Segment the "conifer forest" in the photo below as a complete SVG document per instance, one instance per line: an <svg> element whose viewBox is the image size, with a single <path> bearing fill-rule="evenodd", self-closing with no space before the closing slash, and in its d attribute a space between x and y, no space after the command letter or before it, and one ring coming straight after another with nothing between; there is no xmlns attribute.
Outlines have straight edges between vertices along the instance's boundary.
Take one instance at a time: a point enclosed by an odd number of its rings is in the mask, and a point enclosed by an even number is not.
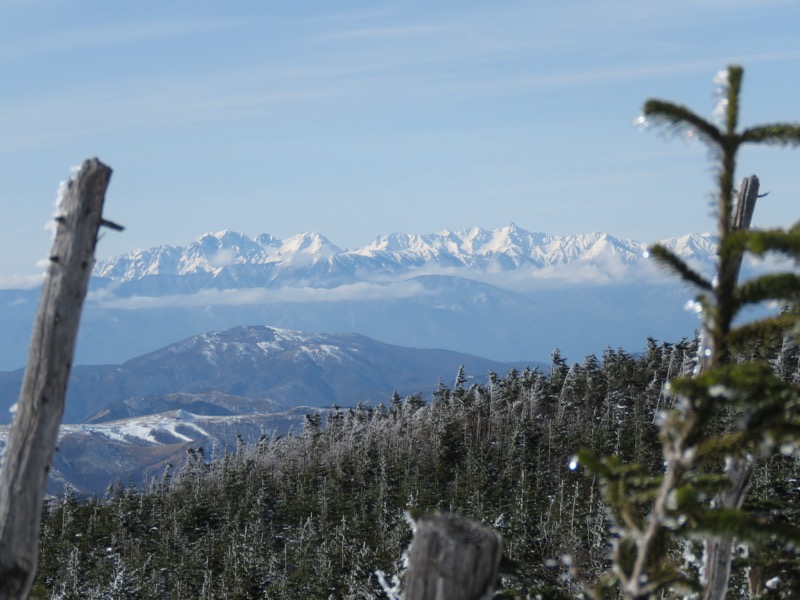
<svg viewBox="0 0 800 600"><path fill-rule="evenodd" d="M324 422L309 415L301 435L271 438L219 453L210 448L190 450L186 466L155 476L143 490L132 489L119 482L102 497L76 498L68 493L49 502L44 512L35 596L62 598L384 598L376 573L380 569L388 580L402 571L402 557L412 535L406 515L435 510L459 513L493 525L504 537L501 598L575 598L581 589L569 571L576 566L590 580L610 567L608 540L610 523L598 479L581 473L571 461L581 447L643 466L653 475L663 470L656 416L673 401L663 393L666 381L695 367L697 341L659 342L650 339L641 356L613 349L571 365L555 351L549 374L534 370L489 375L486 383L470 385L461 371L450 385L441 384L429 404L420 397L396 398L389 405L329 411ZM757 465L748 502L793 523L800 517L800 463L776 452ZM768 541L749 557L738 556L730 597L748 597L744 565L764 563L773 577L783 574L784 587L796 589L797 563L769 559L778 550ZM764 356L783 378L800 383L800 351L777 347ZM721 431L735 415L722 415L713 426ZM691 548L675 547L672 552L691 553Z"/></svg>

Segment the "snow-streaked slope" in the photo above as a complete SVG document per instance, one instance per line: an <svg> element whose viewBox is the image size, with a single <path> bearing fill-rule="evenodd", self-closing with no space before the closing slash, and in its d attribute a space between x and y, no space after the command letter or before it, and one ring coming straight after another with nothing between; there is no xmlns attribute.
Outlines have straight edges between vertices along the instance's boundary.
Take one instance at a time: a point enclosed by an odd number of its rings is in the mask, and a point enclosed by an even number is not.
<svg viewBox="0 0 800 600"><path fill-rule="evenodd" d="M316 412L313 408L299 407L288 411L222 415L196 414L184 409L171 410L159 413L143 414L117 420L86 424L65 424L59 428L58 445L48 483L48 493L55 495L63 494L65 486L69 486L74 494L101 494L112 484L146 486L155 478L174 476L182 470L187 461L202 469L204 462L276 437L291 431L300 432L305 414ZM0 456L4 453L9 427L0 425Z"/></svg>

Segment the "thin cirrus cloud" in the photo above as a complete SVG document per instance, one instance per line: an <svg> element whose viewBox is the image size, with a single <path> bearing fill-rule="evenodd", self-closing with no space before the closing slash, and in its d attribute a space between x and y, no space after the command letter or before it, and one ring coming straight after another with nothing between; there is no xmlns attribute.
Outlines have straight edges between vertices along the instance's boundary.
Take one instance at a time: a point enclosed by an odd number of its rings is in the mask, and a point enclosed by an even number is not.
<svg viewBox="0 0 800 600"><path fill-rule="evenodd" d="M56 135L65 128L76 128L74 116L91 114L91 124L106 132L110 124L113 129L167 122L176 123L269 117L279 110L298 110L298 103L311 103L323 110L337 100L360 103L388 98L446 99L452 97L480 97L513 93L526 90L577 86L608 81L628 79L665 72L698 71L718 66L718 58L656 66L644 66L605 70L581 70L521 77L503 74L477 80L464 79L445 81L436 77L378 70L378 66L368 64L341 69L335 66L328 68L296 69L249 68L234 72L222 72L191 76L132 80L122 83L102 83L63 90L24 104L9 102L0 107L0 124L8 133L25 125L47 125L48 135ZM30 128L24 128L26 138L32 136Z"/></svg>
<svg viewBox="0 0 800 600"><path fill-rule="evenodd" d="M531 73L483 71L479 76L436 76L436 69L411 72L400 62L396 65L384 64L376 57L365 56L356 63L341 64L335 58L323 64L254 66L225 71L132 79L120 82L100 82L70 89L54 90L50 95L24 101L0 100L0 126L6 133L0 143L3 147L30 147L56 139L83 138L89 134L137 130L143 127L179 126L185 124L251 120L270 122L308 111L339 116L360 111L359 107L372 106L377 110L390 110L383 105L405 100L421 103L513 96L544 90L569 89L683 73L711 72L727 62L724 57L633 63L602 69L566 65L557 72L531 69ZM755 53L739 59L749 64L797 59L800 55L798 51Z"/></svg>
<svg viewBox="0 0 800 600"><path fill-rule="evenodd" d="M29 144L32 129L43 125L57 138L68 124L90 113L93 119L85 125L98 131L139 129L143 125L226 121L230 119L275 118L305 110L357 112L363 105L408 99L427 101L505 96L547 89L567 89L676 73L708 71L728 62L724 57L659 60L657 56L626 59L617 68L587 68L584 47L578 52L573 41L585 35L606 37L615 45L613 32L633 30L640 39L657 24L655 8L622 11L613 19L608 11L589 7L596 18L582 18L563 35L549 32L541 9L467 10L455 22L446 14L423 21L397 24L397 19L380 14L356 17L339 30L326 31L324 26L313 27L306 23L271 24L284 52L262 64L254 60L237 67L104 81L73 88L54 89L49 95L0 103L0 128L15 137L24 135ZM252 27L252 18L231 17L178 22L173 19L70 30L0 43L0 57L17 58L34 53L57 53L201 34L210 31ZM742 58L748 63L797 57L797 52L767 53ZM523 70L499 68L509 55L528 57L530 66ZM566 52L555 67L537 51L560 47ZM543 12L554 17L564 10L556 7Z"/></svg>
<svg viewBox="0 0 800 600"><path fill-rule="evenodd" d="M366 27L321 34L312 37L311 41L319 41L364 40L378 40L438 36L455 32L461 32L471 29L470 25L454 24L442 24L438 25L420 24L415 25Z"/></svg>
<svg viewBox="0 0 800 600"><path fill-rule="evenodd" d="M29 125L39 129L44 125L49 135L56 135L66 129L79 129L84 135L94 128L98 131L138 128L144 125L175 124L268 116L280 106L293 106L301 102L326 100L350 93L343 83L327 86L305 86L302 78L293 85L279 84L271 81L271 73L267 70L261 72L261 80L249 69L249 76L226 73L181 78L163 77L134 80L121 83L99 83L61 91L23 104L10 102L0 108L0 125L8 132L20 128L26 137L31 137ZM75 126L91 114L84 127Z"/></svg>
<svg viewBox="0 0 800 600"><path fill-rule="evenodd" d="M652 62L626 65L618 67L602 69L590 68L564 69L559 72L550 72L526 75L502 75L477 81L434 82L423 92L428 95L438 94L486 96L512 93L516 91L575 88L591 85L646 78L656 78L663 75L710 72L727 63L727 58L720 56L710 58L681 60L666 62ZM740 57L740 61L749 64L764 62L776 62L800 58L800 51L757 53ZM421 90L410 90L410 93L422 93Z"/></svg>
<svg viewBox="0 0 800 600"><path fill-rule="evenodd" d="M243 18L219 19L191 21L161 21L134 23L121 25L74 29L68 29L39 36L27 36L0 43L0 60L9 61L35 56L129 44L145 43L151 41L199 34L238 27L253 21Z"/></svg>

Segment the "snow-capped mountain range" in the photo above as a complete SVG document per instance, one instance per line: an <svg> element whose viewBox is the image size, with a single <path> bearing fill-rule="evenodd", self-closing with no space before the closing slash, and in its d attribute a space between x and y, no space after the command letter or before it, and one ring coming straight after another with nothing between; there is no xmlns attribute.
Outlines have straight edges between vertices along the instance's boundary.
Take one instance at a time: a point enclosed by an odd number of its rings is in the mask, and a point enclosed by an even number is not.
<svg viewBox="0 0 800 600"><path fill-rule="evenodd" d="M397 345L456 350L503 361L543 361L556 346L575 361L590 353L600 354L606 346L641 349L647 336L670 340L693 335L697 317L682 310L693 294L647 257L647 244L600 233L558 236L528 231L512 224L495 230L475 228L424 235L399 233L381 236L362 248L343 250L318 233L303 233L282 240L265 233L252 238L229 230L204 234L185 247L166 245L134 252L97 262L84 310L76 364L118 363L205 331L259 324L313 332L354 332ZM9 339L0 348L0 369L10 370L24 365L39 290L0 290L0 324ZM661 241L698 269L709 273L715 259L714 238L707 234L692 234Z"/></svg>
<svg viewBox="0 0 800 600"><path fill-rule="evenodd" d="M646 261L648 244L618 239L605 233L559 236L527 231L512 224L492 231L476 227L459 231L445 231L425 235L396 233L379 237L369 245L353 250L341 249L317 232L306 232L282 240L264 233L253 238L228 230L203 235L186 247L164 246L134 252L99 262L93 271L97 277L126 282L154 275L183 276L203 273L218 274L238 266L251 265L273 266L288 270L302 270L312 266L325 266L329 272L349 271L355 276L383 272L394 273L424 268L464 268L474 272L562 266L577 262L599 265L606 263L635 265ZM708 234L693 234L661 242L685 258L707 265L714 255L714 238ZM263 285L273 280L268 279L257 282Z"/></svg>

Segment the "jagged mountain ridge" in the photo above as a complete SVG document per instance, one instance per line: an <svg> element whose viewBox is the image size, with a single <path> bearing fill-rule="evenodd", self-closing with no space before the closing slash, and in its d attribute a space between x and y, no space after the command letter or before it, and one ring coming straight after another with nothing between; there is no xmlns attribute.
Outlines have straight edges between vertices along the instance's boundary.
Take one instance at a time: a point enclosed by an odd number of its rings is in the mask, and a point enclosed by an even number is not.
<svg viewBox="0 0 800 600"><path fill-rule="evenodd" d="M351 267L353 275L382 271L393 273L428 266L478 270L495 269L508 270L526 266L539 268L563 265L576 261L595 262L613 257L622 264L634 265L645 259L647 244L630 240L622 240L605 233L559 236L524 230L512 224L492 231L476 227L458 231L447 230L433 234L394 234L379 236L375 241L359 249L343 250L317 232L306 232L281 240L265 233L253 238L229 230L204 234L186 247L167 245L135 252L98 262L94 271L95 276L125 282L152 276L183 276L204 273L217 275L249 264L285 269L307 268L326 262L330 272L337 267ZM691 234L661 242L685 258L707 263L715 255L714 237L708 234ZM262 279L261 284L271 281Z"/></svg>

